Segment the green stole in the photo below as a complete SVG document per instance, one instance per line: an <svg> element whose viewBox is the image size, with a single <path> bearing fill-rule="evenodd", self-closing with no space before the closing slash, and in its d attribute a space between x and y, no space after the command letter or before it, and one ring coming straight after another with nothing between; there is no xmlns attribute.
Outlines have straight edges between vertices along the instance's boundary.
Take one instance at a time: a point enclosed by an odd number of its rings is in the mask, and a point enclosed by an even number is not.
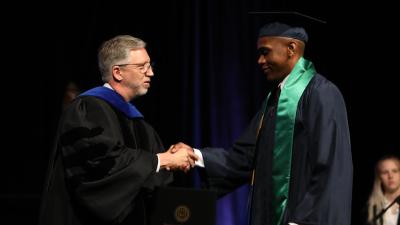
<svg viewBox="0 0 400 225"><path fill-rule="evenodd" d="M294 127L298 103L306 87L316 72L315 68L311 62L301 57L289 75L283 86L279 98L276 119L274 139L275 143L273 151L272 168L272 194L273 196L272 203L273 212L272 225L278 225L282 223L283 215L288 200L291 166L293 139Z"/></svg>

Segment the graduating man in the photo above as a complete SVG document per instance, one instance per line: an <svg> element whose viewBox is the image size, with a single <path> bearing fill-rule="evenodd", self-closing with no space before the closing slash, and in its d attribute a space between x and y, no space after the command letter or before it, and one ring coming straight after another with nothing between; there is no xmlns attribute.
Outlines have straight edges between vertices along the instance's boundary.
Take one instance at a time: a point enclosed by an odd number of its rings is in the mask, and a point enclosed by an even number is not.
<svg viewBox="0 0 400 225"><path fill-rule="evenodd" d="M332 83L317 72L312 62L303 57L308 36L304 28L280 22L265 24L259 31L257 46L259 54L258 63L268 80L274 87L259 111L253 118L248 126L230 150L212 148L194 149L196 153L201 156L197 164L204 168L208 184L222 195L227 193L251 179L252 184L249 223L253 225L285 225L289 224L308 225L349 225L351 221L352 179L353 172L350 139L345 102L339 89ZM179 142L173 151L192 151L191 147Z"/></svg>
<svg viewBox="0 0 400 225"><path fill-rule="evenodd" d="M98 54L99 67L104 85L87 91L78 96L63 112L56 137L55 147L51 155L47 177L43 193L39 224L46 225L134 224L141 225L147 224L149 200L153 190L158 186L166 185L172 181L172 173L162 169L188 169L189 163L194 163L195 155L189 152L183 152L175 154L165 150L159 137L153 128L145 122L142 115L130 101L138 97L146 94L150 86L151 79L154 75L151 65L150 58L145 48L145 42L137 38L126 35L119 35L103 43Z"/></svg>

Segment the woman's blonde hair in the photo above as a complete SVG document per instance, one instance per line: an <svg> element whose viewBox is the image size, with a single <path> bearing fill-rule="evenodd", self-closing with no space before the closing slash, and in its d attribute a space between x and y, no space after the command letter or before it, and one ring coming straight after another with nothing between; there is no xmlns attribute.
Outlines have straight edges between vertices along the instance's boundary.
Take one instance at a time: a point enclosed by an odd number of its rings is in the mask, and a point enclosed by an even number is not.
<svg viewBox="0 0 400 225"><path fill-rule="evenodd" d="M382 211L385 206L385 201L384 192L381 179L380 178L380 173L379 169L381 164L385 161L387 160L391 160L395 162L399 170L400 170L400 158L394 155L389 155L382 157L377 163L375 167L375 175L373 187L372 191L368 200L368 217L367 219L368 223L373 224L372 221L374 217L378 212Z"/></svg>

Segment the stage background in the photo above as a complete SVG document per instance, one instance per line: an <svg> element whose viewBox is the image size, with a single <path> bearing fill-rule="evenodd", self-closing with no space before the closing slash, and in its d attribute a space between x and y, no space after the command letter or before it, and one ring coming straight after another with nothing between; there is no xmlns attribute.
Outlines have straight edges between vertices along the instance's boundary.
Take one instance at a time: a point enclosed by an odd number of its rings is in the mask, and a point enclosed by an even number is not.
<svg viewBox="0 0 400 225"><path fill-rule="evenodd" d="M159 1L116 1L79 4L70 2L47 5L35 3L14 6L7 9L14 17L3 18L5 58L3 88L9 88L3 92L4 132L1 167L2 177L0 198L1 204L1 219L9 224L36 224L39 201L49 153L61 110L64 91L68 82L74 82L83 90L102 85L96 62L96 51L101 42L118 34L130 34L144 39L148 44L149 54L156 63L156 75L153 79L149 93L135 102L147 121L155 127L166 146L181 141L197 147L214 146L229 147L239 135L259 107L270 88L256 63L256 35L263 18L255 18L247 12L277 10L301 12L328 21L322 32L317 29L310 32L310 47L306 55L315 63L317 70L335 83L343 93L348 110L354 167L353 224L360 224L360 212L365 203L372 184L374 163L378 157L390 153L399 154L399 95L396 80L399 48L393 35L394 20L389 6L383 4L363 5L362 11L357 7L350 8L346 2L286 1L177 0ZM244 186L218 201L218 225L244 225L248 188ZM176 173L176 185L187 186L196 185L195 174Z"/></svg>

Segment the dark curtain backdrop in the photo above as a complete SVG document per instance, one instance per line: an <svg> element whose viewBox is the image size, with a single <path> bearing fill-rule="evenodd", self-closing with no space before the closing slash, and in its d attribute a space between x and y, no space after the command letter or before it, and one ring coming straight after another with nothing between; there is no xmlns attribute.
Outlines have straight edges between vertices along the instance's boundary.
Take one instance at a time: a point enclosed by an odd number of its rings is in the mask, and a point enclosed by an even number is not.
<svg viewBox="0 0 400 225"><path fill-rule="evenodd" d="M68 82L73 81L83 90L102 85L96 59L97 48L105 40L119 34L128 34L142 38L148 43L148 51L156 65L155 75L149 93L135 102L147 121L155 127L166 146L182 141L195 147L217 146L229 148L255 113L269 90L266 80L256 64L256 45L257 31L265 18L248 14L249 11L267 11L274 10L297 11L328 21L327 25L310 30L310 45L305 55L314 62L318 71L334 82L343 93L347 104L352 141L354 168L353 224L360 224L360 211L364 205L372 185L373 166L379 156L389 153L399 154L398 129L399 125L398 90L395 80L397 73L391 69L396 66L395 58L386 56L398 47L384 36L376 34L388 34L384 26L370 25L374 22L392 22L390 13L381 14L380 18L374 17L377 7L372 12L352 9L339 2L256 0L237 1L227 0L182 0L155 1L116 1L81 4L68 2L49 5L35 5L36 9L20 13L18 5L11 10L25 21L20 26L10 25L9 35L18 40L21 50L7 55L14 63L10 74L23 73L23 78L15 77L16 89L24 96L20 101L12 91L5 96L12 96L10 118L16 118L6 130L11 135L4 141L13 148L6 151L1 168L4 173L1 190L1 205L2 219L13 222L7 224L36 224L39 201L49 153L61 111L64 92ZM218 200L217 225L246 225L247 185ZM197 173L185 174L177 172L175 184L182 186L198 186Z"/></svg>

